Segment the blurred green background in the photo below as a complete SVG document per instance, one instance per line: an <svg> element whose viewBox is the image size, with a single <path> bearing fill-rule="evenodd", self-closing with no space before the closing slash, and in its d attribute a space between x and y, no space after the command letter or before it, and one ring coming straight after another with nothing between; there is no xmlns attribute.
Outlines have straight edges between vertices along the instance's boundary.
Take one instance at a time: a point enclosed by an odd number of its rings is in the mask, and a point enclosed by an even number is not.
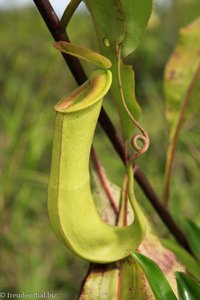
<svg viewBox="0 0 200 300"><path fill-rule="evenodd" d="M75 88L76 84L58 52L52 46L52 39L40 16L34 7L28 7L18 10L0 11L0 120L1 124L0 129L0 220L1 224L0 255L0 290L14 292L36 292L51 291L58 294L58 299L76 299L83 279L88 267L86 262L71 255L57 240L51 230L48 220L46 206L46 193L50 166L54 115L52 108L57 101ZM162 196L167 143L167 128L164 116L164 100L162 86L163 71L164 66L174 47L177 37L178 29L198 16L200 9L200 0L177 0L168 5L155 5L154 12L144 39L135 53L128 58L128 62L133 64L136 74L136 88L137 96L143 110L141 122L148 132L151 140L151 147L147 154L140 159L139 164L150 180L158 195ZM199 192L199 176L200 154L199 141L200 125L197 115L192 120L186 123L181 133L175 162L171 193L170 211L179 224L184 217L191 218L200 223ZM109 176L119 186L123 180L124 168L102 130L98 126L94 144ZM97 50L96 40L90 17L83 11L75 15L68 28L71 41ZM149 213L161 234L167 236L168 232L148 202L138 186L136 184L136 196ZM118 125L118 117L108 96L105 107L114 123ZM91 70L91 66L84 64L88 74Z"/></svg>

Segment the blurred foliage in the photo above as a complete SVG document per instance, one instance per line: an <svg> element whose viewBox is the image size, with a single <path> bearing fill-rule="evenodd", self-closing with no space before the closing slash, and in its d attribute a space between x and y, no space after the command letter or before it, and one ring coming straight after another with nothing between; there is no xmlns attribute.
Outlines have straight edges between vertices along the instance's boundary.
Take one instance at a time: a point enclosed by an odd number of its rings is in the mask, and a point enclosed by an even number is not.
<svg viewBox="0 0 200 300"><path fill-rule="evenodd" d="M1 192L0 196L1 218L1 247L0 262L1 266L0 283L1 290L8 290L12 292L33 292L52 291L59 294L59 299L72 299L79 291L79 286L87 268L87 263L71 256L57 241L52 232L48 220L46 206L46 192L51 156L52 131L54 120L53 105L71 89L76 86L67 68L64 68L62 59L50 44L52 40L35 9L26 9L22 11L18 10L7 12L1 12L0 19L1 52L0 57L1 64L0 73L1 107L0 115L1 123L0 135L1 149ZM15 31L11 26L14 19Z"/></svg>
<svg viewBox="0 0 200 300"><path fill-rule="evenodd" d="M81 281L87 269L87 263L73 256L57 241L52 232L48 220L46 208L46 192L51 156L52 133L54 120L53 105L76 86L72 77L61 57L51 45L52 39L35 8L27 8L22 10L6 11L0 11L0 31L1 43L0 60L1 64L0 73L0 101L1 105L0 116L0 154L0 210L1 220L0 263L1 267L0 280L0 289L16 292L34 292L51 291L59 294L59 299L75 299L79 292ZM156 6L146 35L136 52L128 57L128 62L133 64L136 74L136 87L137 97L143 109L141 120L142 125L147 129L151 140L151 147L147 154L140 159L139 163L160 196L162 195L166 154L167 129L163 111L164 101L162 88L163 68L174 47L179 28L197 17L200 10L200 2L195 0L175 0L168 6ZM172 181L170 211L179 223L185 217L200 221L200 209L198 205L200 153L199 146L199 135L200 125L197 116L185 124L179 140ZM98 127L95 142L97 152L111 179L117 184L121 184L125 169L102 130ZM73 42L97 50L96 41L90 18L87 14L79 13L71 20L69 28L69 35ZM161 234L168 235L155 213L137 185L136 196L150 213L152 218L158 226ZM115 110L108 96L105 102L105 107L114 123L120 125ZM84 62L88 75L93 67Z"/></svg>

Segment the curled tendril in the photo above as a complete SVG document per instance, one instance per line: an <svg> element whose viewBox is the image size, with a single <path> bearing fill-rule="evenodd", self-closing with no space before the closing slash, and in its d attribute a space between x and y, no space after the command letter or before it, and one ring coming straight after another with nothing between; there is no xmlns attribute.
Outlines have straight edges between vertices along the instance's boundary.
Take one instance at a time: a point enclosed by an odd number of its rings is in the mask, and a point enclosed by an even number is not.
<svg viewBox="0 0 200 300"><path fill-rule="evenodd" d="M134 136L133 136L131 140L131 146L137 151L130 159L130 161L134 161L136 159L144 153L146 152L149 146L149 140L148 136L140 135L142 134L138 134ZM143 144L141 148L141 146L138 146L138 140L142 141Z"/></svg>
<svg viewBox="0 0 200 300"><path fill-rule="evenodd" d="M135 125L141 132L143 134L137 134L131 138L131 145L136 151L129 160L127 164L132 163L140 156L147 151L150 141L149 143L149 138L147 133L142 126L138 123L129 110L125 101L122 85L121 78L120 64L121 62L121 44L116 44L116 49L118 57L118 81L120 92L120 96L125 110L132 121ZM142 146L140 146L138 145L138 141L140 141L142 142Z"/></svg>

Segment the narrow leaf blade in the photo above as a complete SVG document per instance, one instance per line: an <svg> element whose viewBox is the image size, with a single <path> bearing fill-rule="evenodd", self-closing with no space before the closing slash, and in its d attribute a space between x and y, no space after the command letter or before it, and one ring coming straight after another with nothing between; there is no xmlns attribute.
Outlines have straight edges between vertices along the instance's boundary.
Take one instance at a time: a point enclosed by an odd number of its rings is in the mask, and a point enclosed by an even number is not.
<svg viewBox="0 0 200 300"><path fill-rule="evenodd" d="M200 230L195 223L190 220L188 220L183 223L185 223L185 227L187 234L188 241L192 251L197 260L200 262Z"/></svg>
<svg viewBox="0 0 200 300"><path fill-rule="evenodd" d="M200 299L200 285L190 277L185 274L181 272L176 272L177 285L178 289L179 299L182 300L196 300Z"/></svg>
<svg viewBox="0 0 200 300"><path fill-rule="evenodd" d="M145 256L135 251L131 250L130 254L139 264L144 271L152 290L156 299L157 300L177 300L177 299L168 282L164 275L160 269L152 260Z"/></svg>

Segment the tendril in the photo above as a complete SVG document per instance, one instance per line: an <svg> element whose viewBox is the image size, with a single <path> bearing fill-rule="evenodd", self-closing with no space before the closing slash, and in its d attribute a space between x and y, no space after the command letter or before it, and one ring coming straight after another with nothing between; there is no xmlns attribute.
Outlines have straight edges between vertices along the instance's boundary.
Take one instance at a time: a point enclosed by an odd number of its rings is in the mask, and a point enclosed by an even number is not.
<svg viewBox="0 0 200 300"><path fill-rule="evenodd" d="M116 43L117 58L118 82L119 85L120 95L122 102L124 108L129 117L135 125L141 132L141 134L137 134L132 137L131 140L131 146L137 151L129 158L128 163L128 164L132 163L139 157L144 153L146 152L149 146L150 141L147 133L144 129L136 120L131 113L128 107L127 106L124 96L122 85L121 76L121 71L120 67L121 61L121 44ZM142 142L142 146L141 147L138 143L138 141L140 141Z"/></svg>

